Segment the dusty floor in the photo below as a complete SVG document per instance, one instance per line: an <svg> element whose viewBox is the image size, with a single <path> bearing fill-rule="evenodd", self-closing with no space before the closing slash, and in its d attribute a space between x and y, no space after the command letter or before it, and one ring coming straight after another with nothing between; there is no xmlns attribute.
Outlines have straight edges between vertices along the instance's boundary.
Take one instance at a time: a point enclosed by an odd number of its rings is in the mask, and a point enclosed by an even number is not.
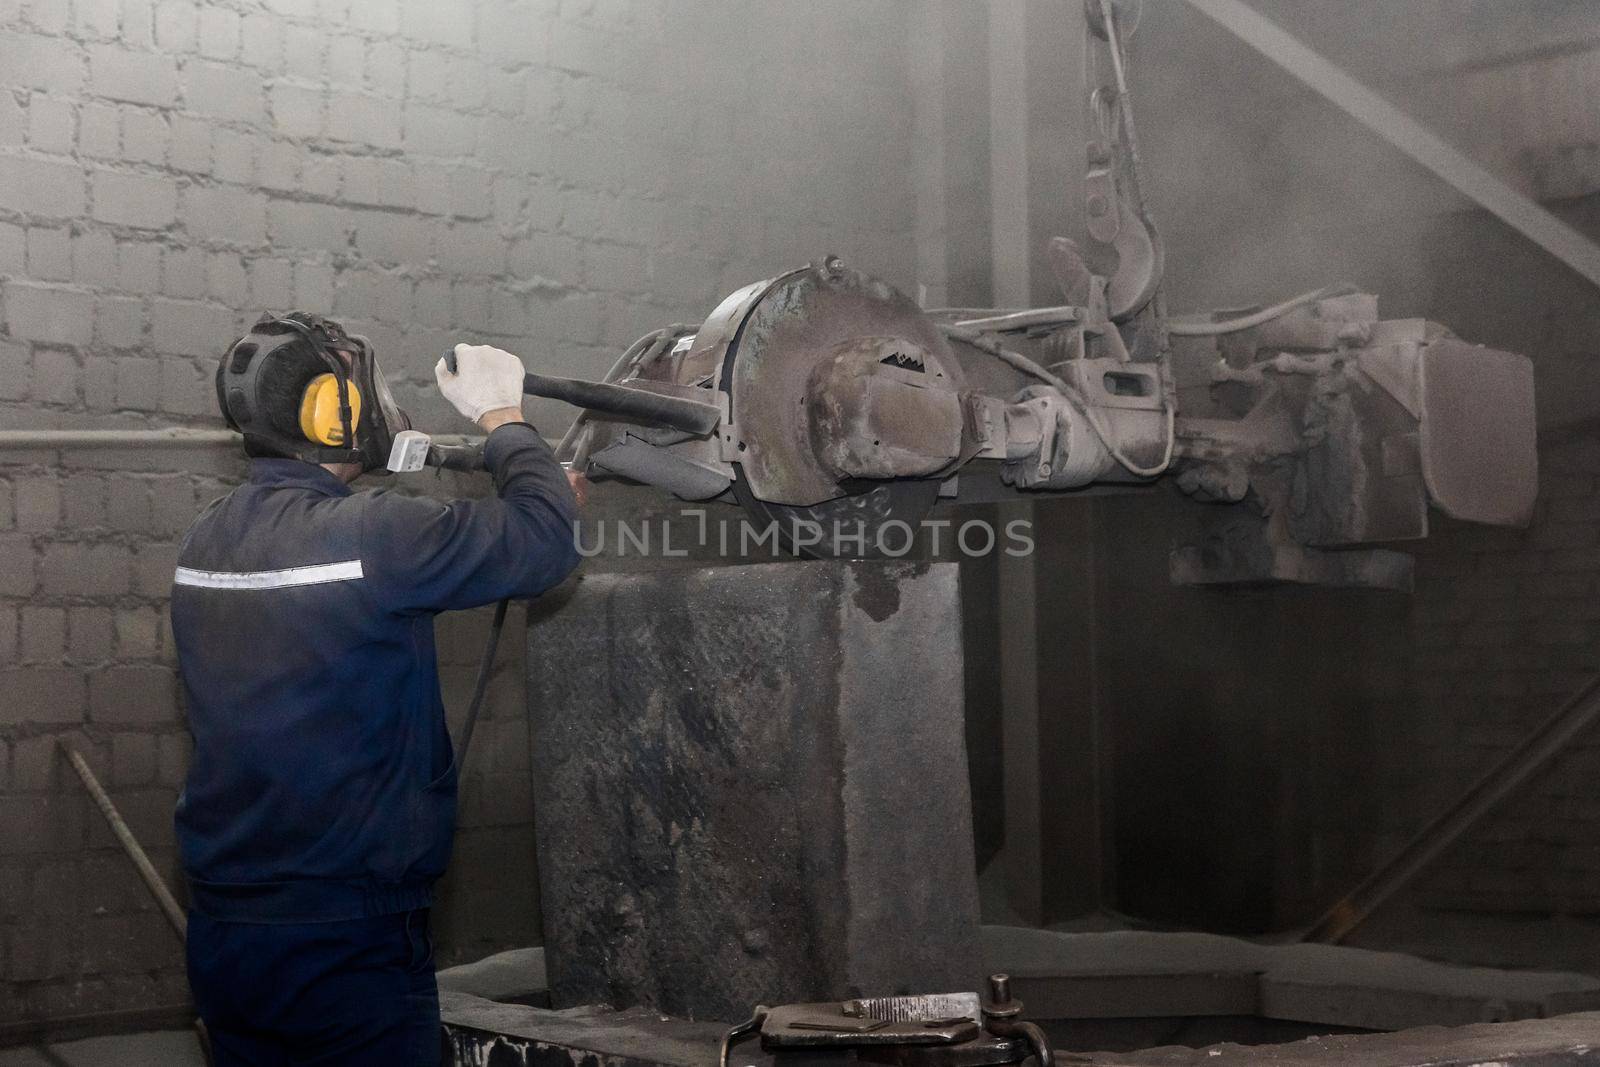
<svg viewBox="0 0 1600 1067"><path fill-rule="evenodd" d="M0 1067L205 1067L205 1061L196 1035L191 1031L167 1030L98 1037L46 1045L0 1050Z"/></svg>

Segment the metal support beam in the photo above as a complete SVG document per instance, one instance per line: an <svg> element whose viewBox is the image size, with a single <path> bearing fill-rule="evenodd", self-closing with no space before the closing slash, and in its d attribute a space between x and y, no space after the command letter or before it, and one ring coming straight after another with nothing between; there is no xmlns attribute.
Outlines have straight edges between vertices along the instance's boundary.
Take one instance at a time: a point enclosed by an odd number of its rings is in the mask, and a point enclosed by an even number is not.
<svg viewBox="0 0 1600 1067"><path fill-rule="evenodd" d="M1186 0L1190 4L1407 155L1593 283L1600 287L1600 246L1564 222L1378 95L1351 75L1239 0Z"/></svg>
<svg viewBox="0 0 1600 1067"><path fill-rule="evenodd" d="M1331 943L1340 942L1362 923L1376 908L1415 881L1430 865L1474 829L1529 780L1547 768L1565 749L1600 720L1600 678L1594 679L1470 787L1454 804L1420 830L1395 856L1334 905L1299 939Z"/></svg>

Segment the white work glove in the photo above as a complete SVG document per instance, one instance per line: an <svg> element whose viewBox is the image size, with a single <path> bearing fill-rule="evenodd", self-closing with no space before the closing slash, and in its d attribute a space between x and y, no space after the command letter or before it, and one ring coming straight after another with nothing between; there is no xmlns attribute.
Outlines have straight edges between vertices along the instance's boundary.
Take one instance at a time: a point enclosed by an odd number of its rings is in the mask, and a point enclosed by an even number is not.
<svg viewBox="0 0 1600 1067"><path fill-rule="evenodd" d="M454 347L457 369L452 373L442 357L436 365L435 375L441 394L463 415L476 423L488 411L505 408L521 408L525 371L522 361L514 354L491 346L460 343Z"/></svg>

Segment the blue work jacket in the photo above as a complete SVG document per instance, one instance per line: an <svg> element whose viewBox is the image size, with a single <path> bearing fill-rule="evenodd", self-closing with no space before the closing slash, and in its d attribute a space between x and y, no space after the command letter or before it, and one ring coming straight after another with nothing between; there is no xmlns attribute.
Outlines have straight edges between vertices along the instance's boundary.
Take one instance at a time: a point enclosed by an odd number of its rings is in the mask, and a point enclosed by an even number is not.
<svg viewBox="0 0 1600 1067"><path fill-rule="evenodd" d="M191 527L180 548L171 604L172 623L194 745L193 760L175 815L178 841L195 911L222 920L289 923L345 920L425 907L449 857L455 821L456 770L439 687L434 634L435 614L542 592L563 580L578 562L572 525L577 507L566 477L544 440L527 424L510 424L492 432L484 450L499 496L446 503L389 492L356 492L319 466L293 459L253 459L248 481L209 506Z"/></svg>

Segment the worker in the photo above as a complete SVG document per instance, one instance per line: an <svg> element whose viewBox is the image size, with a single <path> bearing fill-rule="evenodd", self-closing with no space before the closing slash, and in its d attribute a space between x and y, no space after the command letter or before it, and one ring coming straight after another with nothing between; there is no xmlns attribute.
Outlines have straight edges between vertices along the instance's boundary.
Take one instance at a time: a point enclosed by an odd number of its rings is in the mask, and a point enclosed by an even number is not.
<svg viewBox="0 0 1600 1067"><path fill-rule="evenodd" d="M329 319L299 312L264 319L226 351L216 377L219 403L251 459L247 481L205 508L181 542L171 604L172 623L195 752L175 817L190 895L186 964L194 998L219 1067L242 1064L438 1065L442 1049L428 908L452 847L458 774L446 725L435 654L434 618L439 612L540 594L574 569L575 485L521 411L524 368L517 356L489 346L456 345L453 371L442 359L434 371L441 394L488 435L483 454L498 496L447 502L389 492L354 492L349 484L386 464L392 436L410 424L389 393L370 344Z"/></svg>

